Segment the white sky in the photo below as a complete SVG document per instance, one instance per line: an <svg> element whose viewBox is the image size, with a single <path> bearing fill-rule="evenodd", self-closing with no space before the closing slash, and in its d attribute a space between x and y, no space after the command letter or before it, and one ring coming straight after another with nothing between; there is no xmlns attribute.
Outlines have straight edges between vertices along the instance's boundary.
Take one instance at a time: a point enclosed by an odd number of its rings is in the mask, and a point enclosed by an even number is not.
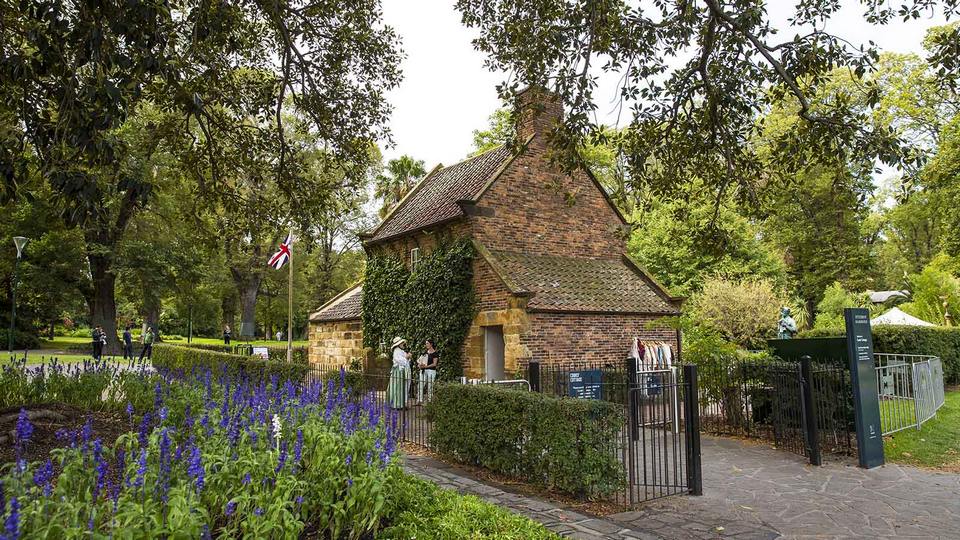
<svg viewBox="0 0 960 540"><path fill-rule="evenodd" d="M491 73L484 66L484 55L474 50L470 42L474 34L460 23L460 14L454 8L454 0L383 0L384 18L401 36L406 57L402 66L404 78L399 88L388 94L394 109L390 124L396 146L384 149L384 161L405 154L425 160L427 171L438 163L451 164L463 159L472 148L472 131L486 127L488 117L500 104L494 87L505 78L503 74ZM921 42L927 28L945 23L941 16L903 23L898 21L884 27L875 27L862 20L863 10L855 0L844 0L841 12L829 21L826 28L856 44L865 44L871 39L884 50L922 53ZM785 39L798 31L787 28L787 19L795 2L791 0L768 1L771 18L782 29L781 34ZM598 113L607 114L611 110L610 101L615 95L615 87L602 81L595 97L598 101ZM608 123L614 122L613 116L601 119Z"/></svg>

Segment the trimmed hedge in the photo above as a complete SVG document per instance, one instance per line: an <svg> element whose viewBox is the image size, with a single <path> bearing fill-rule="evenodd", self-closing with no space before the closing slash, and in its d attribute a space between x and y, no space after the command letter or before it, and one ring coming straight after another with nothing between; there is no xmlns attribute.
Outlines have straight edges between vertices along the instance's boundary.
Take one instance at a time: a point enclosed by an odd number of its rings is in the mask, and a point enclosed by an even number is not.
<svg viewBox="0 0 960 540"><path fill-rule="evenodd" d="M940 357L943 364L945 382L953 384L960 383L960 327L924 327L893 325L880 325L872 328L875 351L883 353L931 355ZM829 329L814 329L803 333L802 337L841 337L845 335L845 330Z"/></svg>
<svg viewBox="0 0 960 540"><path fill-rule="evenodd" d="M239 343L232 345L195 343L180 343L175 346L221 352L239 355L246 354L240 351L247 350L252 350L252 346L247 344ZM269 361L286 362L286 346L279 347L275 346L267 346L268 355ZM304 364L308 363L308 347L293 347L293 362Z"/></svg>
<svg viewBox="0 0 960 540"><path fill-rule="evenodd" d="M195 367L208 368L215 372L219 372L225 366L236 372L242 372L252 377L262 377L266 378L276 375L282 380L287 379L302 380L310 367L304 364L268 361L248 355L237 355L223 352L213 351L195 347L184 347L168 344L154 344L152 356L152 363L155 368L162 368L175 370L179 369L188 372Z"/></svg>
<svg viewBox="0 0 960 540"><path fill-rule="evenodd" d="M607 496L624 487L625 472L614 445L625 423L623 406L602 401L556 398L542 394L483 385L437 384L434 399L427 406L427 416L434 422L429 441L439 453L462 462L479 466L549 488L588 498Z"/></svg>

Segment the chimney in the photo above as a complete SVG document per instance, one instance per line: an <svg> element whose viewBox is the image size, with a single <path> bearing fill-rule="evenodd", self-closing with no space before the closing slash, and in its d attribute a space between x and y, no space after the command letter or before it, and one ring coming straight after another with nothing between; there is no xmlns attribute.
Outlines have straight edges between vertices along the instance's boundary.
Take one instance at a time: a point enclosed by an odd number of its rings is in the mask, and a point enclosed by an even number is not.
<svg viewBox="0 0 960 540"><path fill-rule="evenodd" d="M516 93L515 104L516 132L521 143L526 141L532 135L537 135L540 141L545 141L549 134L557 124L562 121L563 113L563 107L558 95L541 86L532 85Z"/></svg>

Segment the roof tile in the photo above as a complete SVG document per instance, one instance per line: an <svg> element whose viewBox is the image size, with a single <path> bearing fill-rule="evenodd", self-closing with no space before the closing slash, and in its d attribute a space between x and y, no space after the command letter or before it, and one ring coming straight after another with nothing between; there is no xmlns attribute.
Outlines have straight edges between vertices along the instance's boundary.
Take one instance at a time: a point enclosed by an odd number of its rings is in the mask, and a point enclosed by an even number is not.
<svg viewBox="0 0 960 540"><path fill-rule="evenodd" d="M505 146L500 146L477 156L451 166L437 170L422 181L414 190L386 219L375 231L369 242L376 242L430 226L463 215L461 208L456 203L460 200L471 199L484 185L491 175L499 169L511 156L511 151Z"/></svg>
<svg viewBox="0 0 960 540"><path fill-rule="evenodd" d="M352 289L348 289L332 299L310 316L310 321L315 322L340 321L343 320L356 320L361 319L362 285L355 285Z"/></svg>
<svg viewBox="0 0 960 540"><path fill-rule="evenodd" d="M656 287L643 277L640 271L630 266L625 259L607 260L554 256L532 255L514 252L490 250L490 254L500 268L520 291L534 293L527 306L532 310L610 313L678 314L680 309L657 292Z"/></svg>

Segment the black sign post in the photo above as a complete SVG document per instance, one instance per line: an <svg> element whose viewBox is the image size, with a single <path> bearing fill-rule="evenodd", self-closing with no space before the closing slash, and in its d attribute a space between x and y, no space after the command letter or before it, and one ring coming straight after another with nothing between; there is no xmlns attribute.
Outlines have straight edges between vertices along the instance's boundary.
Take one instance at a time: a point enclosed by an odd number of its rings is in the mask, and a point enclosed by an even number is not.
<svg viewBox="0 0 960 540"><path fill-rule="evenodd" d="M869 311L862 308L846 308L844 312L847 344L853 390L855 422L859 459L859 465L864 468L873 468L884 464L884 456L877 383Z"/></svg>

